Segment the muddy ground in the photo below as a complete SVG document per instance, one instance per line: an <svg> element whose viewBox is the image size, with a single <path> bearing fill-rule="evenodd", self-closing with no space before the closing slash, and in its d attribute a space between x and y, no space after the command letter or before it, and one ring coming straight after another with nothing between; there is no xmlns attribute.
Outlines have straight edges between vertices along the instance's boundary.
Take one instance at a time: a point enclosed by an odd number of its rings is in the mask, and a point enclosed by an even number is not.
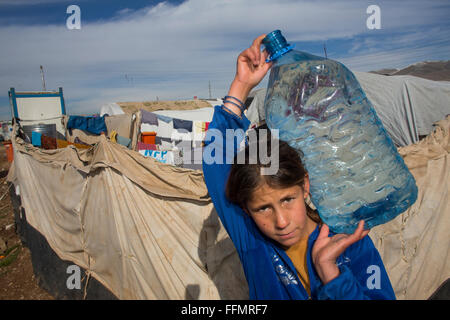
<svg viewBox="0 0 450 320"><path fill-rule="evenodd" d="M0 300L53 300L54 298L44 289L40 288L34 275L31 259L30 250L21 244L20 237L16 234L15 229L13 208L9 193L9 188L6 179L10 165L7 159L6 151L4 145L0 143Z"/></svg>

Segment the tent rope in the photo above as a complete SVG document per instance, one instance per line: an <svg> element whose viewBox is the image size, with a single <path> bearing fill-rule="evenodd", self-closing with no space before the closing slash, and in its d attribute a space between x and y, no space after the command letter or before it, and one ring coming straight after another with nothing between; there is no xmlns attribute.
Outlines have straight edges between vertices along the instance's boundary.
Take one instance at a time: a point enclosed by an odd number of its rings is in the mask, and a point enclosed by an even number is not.
<svg viewBox="0 0 450 320"><path fill-rule="evenodd" d="M84 289L83 300L86 300L87 292L87 287L91 274L90 270L86 270L85 273L85 278L84 276L83 280L86 279Z"/></svg>

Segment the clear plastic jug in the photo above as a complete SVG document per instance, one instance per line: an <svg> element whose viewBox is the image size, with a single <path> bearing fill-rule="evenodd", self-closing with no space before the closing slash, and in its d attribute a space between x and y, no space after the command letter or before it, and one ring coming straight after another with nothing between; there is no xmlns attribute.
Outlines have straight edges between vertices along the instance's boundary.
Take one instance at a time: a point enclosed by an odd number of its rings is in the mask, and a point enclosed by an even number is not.
<svg viewBox="0 0 450 320"><path fill-rule="evenodd" d="M352 72L339 62L295 50L286 41L278 29L265 36L263 43L269 54L269 60L273 60L265 101L266 123L270 129L278 129L280 138L297 150L301 151L302 159L309 174L311 200L323 221L336 233L353 233L361 219L365 220L366 229L385 223L406 210L417 200L417 187L414 179L380 121L372 105Z"/></svg>

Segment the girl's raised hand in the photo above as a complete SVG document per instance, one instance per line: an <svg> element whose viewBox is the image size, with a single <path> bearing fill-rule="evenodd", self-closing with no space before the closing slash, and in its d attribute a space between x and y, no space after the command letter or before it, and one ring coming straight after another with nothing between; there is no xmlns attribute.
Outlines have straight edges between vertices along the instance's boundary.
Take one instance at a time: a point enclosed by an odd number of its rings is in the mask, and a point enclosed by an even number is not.
<svg viewBox="0 0 450 320"><path fill-rule="evenodd" d="M312 249L312 259L319 276L324 284L328 283L339 275L339 270L336 264L337 257L343 253L349 246L365 237L369 232L371 230L364 230L364 222L362 219L359 223L357 228L353 234L337 234L332 237L328 237L329 231L329 227L323 223L318 237Z"/></svg>
<svg viewBox="0 0 450 320"><path fill-rule="evenodd" d="M266 35L264 34L255 39L250 47L242 52L238 57L235 77L230 87L228 95L236 98L242 101L245 101L249 93L264 77L270 68L272 64L265 61L267 59L268 55L267 51L261 52L261 45L262 41ZM226 107L234 113L239 116L241 115L241 110L232 104L225 102Z"/></svg>
<svg viewBox="0 0 450 320"><path fill-rule="evenodd" d="M266 35L264 34L255 39L250 47L242 52L239 56L237 60L237 68L236 75L235 79L246 85L250 87L250 90L260 82L264 77L270 68L273 63L267 63L266 61L268 54L266 50L261 53L261 44Z"/></svg>

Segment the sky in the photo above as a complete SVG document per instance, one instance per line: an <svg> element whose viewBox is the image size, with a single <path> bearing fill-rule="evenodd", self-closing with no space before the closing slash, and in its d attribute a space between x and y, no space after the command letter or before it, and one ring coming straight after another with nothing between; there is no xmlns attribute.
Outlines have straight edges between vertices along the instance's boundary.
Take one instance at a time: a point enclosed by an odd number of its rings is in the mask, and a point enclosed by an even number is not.
<svg viewBox="0 0 450 320"><path fill-rule="evenodd" d="M41 64L44 70L46 89L56 91L63 86L67 114L92 114L100 111L101 106L113 102L191 99L195 96L202 98L219 98L225 95L234 76L237 57L258 35L280 29L290 44L295 45L295 49L323 56L325 44L328 58L340 61L354 71L367 71L385 68L402 68L421 61L450 60L450 0L398 0L382 1L350 0L174 0L167 1L151 0L71 0L0 0L0 120L10 120L12 114L7 92L13 87L17 91L39 91L43 89L40 68ZM75 4L79 9L79 28L74 28L74 11L66 9ZM367 8L372 5L379 6L379 16ZM258 87L267 86L267 76ZM368 28L379 21L379 28Z"/></svg>

